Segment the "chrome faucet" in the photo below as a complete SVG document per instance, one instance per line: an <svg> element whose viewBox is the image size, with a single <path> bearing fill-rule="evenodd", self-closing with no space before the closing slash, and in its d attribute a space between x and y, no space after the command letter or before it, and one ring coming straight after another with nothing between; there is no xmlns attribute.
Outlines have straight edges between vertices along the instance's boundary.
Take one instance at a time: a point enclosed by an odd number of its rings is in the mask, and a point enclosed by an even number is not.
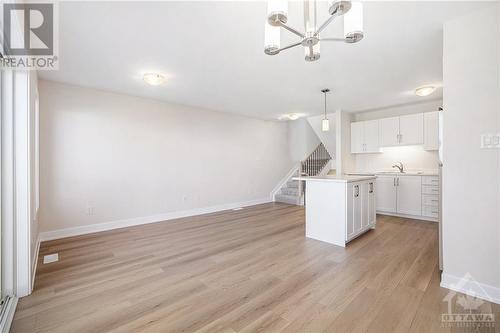
<svg viewBox="0 0 500 333"><path fill-rule="evenodd" d="M404 173L404 166L402 162L396 162L400 164L399 165L397 164L393 165L392 168L398 168L400 173Z"/></svg>

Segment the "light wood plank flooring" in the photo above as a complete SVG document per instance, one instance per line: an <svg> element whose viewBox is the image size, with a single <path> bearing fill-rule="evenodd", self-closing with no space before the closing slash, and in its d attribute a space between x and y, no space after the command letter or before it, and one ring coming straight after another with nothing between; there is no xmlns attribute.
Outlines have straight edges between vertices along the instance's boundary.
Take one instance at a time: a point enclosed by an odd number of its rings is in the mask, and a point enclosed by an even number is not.
<svg viewBox="0 0 500 333"><path fill-rule="evenodd" d="M436 332L473 332L468 328L441 327L441 314L447 312L447 304L442 300L449 291L439 287L439 272L437 268L437 227L434 223L382 216L378 217L377 228L352 242L345 249L304 237L304 211L303 207L281 204L264 204L237 211L229 211L47 242L42 244L33 294L20 300L11 332L94 332ZM500 306L484 302L482 312L493 311L497 317L496 330L500 332ZM41 262L43 255L58 252L61 261L45 265ZM495 332L495 328L480 328L481 332ZM453 309L459 311L458 305L453 304Z"/></svg>

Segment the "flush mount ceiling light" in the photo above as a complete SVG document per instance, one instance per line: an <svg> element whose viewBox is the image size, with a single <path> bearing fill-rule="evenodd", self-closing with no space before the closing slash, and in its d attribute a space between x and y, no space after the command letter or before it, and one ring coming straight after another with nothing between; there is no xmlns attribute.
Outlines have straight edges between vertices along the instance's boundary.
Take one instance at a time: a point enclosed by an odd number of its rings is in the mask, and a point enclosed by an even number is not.
<svg viewBox="0 0 500 333"><path fill-rule="evenodd" d="M329 131L330 126L329 125L329 121L327 117L327 93L331 91L327 88L320 91L324 94L324 117L322 121L322 131L325 131L323 132Z"/></svg>
<svg viewBox="0 0 500 333"><path fill-rule="evenodd" d="M303 116L303 114L297 113L291 113L289 114L285 114L279 117L278 119L281 120L296 120Z"/></svg>
<svg viewBox="0 0 500 333"><path fill-rule="evenodd" d="M268 15L265 24L265 47L264 52L269 55L275 55L284 50L298 46L304 46L305 58L306 61L317 61L320 57L320 41L329 41L351 43L359 42L364 37L363 28L363 8L361 2L341 1L329 1L329 17L323 24L317 27L316 20L316 0L303 0L304 8L304 33L294 28L287 24L288 18L288 2L285 0L268 0ZM344 15L344 34L343 38L321 38L320 33L337 17ZM281 27L296 35L301 39L297 42L283 47L282 48L280 42Z"/></svg>
<svg viewBox="0 0 500 333"><path fill-rule="evenodd" d="M163 75L156 73L145 73L143 76L143 80L150 85L155 86L157 86L165 82L165 78Z"/></svg>
<svg viewBox="0 0 500 333"><path fill-rule="evenodd" d="M415 90L415 94L418 96L423 97L430 95L436 90L436 87L432 86L424 86L420 87Z"/></svg>

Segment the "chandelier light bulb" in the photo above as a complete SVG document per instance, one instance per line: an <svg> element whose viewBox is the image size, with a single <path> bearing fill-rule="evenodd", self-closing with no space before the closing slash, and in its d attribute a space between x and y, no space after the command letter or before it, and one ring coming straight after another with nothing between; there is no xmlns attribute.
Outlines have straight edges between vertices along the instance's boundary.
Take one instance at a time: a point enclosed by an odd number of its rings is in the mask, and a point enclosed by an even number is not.
<svg viewBox="0 0 500 333"><path fill-rule="evenodd" d="M352 2L351 8L344 16L344 35L346 42L350 43L354 43L360 41L364 37L363 28L363 6L361 2Z"/></svg>

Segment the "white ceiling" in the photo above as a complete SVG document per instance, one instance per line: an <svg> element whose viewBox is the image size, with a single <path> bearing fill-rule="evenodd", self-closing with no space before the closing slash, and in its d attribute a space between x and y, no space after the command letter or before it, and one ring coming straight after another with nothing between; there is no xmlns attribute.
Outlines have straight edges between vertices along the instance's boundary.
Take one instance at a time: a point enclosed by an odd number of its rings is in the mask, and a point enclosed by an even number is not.
<svg viewBox="0 0 500 333"><path fill-rule="evenodd" d="M41 78L228 112L232 112L267 119L274 119L285 113L321 114L323 105L321 89L327 87L331 89L328 102L330 111L340 108L349 111L358 111L398 104L420 102L425 100L414 95L413 91L418 85L442 82L442 23L473 8L478 8L478 2L364 2L365 39L357 44L331 43L321 44L321 59L313 63L304 62L303 48L292 49L275 56L266 56L263 51L264 22L266 14L266 2L227 1L223 2L202 1L198 2L61 2L59 36L60 70L40 72ZM162 72L168 79L165 85L154 87L146 85L142 80L142 72ZM302 11L299 1L290 5L289 24L302 29ZM323 36L340 36L342 32L342 21L336 21L329 26ZM326 3L318 3L320 21L326 18ZM291 34L282 32L282 45L295 40ZM427 99L441 98L441 89Z"/></svg>

